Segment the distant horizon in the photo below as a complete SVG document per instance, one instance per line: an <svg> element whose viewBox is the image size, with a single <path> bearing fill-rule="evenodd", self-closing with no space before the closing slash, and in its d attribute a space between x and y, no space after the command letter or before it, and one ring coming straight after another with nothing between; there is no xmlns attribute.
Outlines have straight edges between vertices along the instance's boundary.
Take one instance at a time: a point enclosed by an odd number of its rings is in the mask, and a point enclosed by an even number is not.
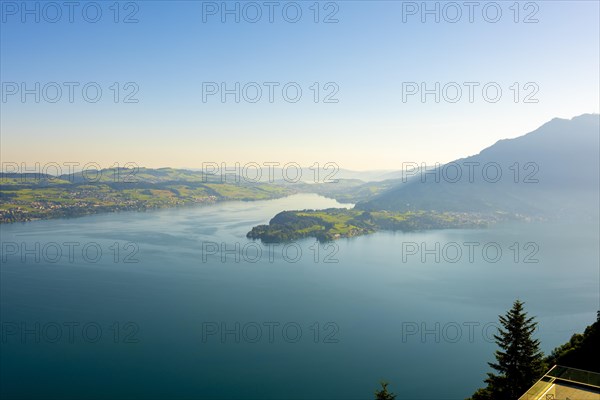
<svg viewBox="0 0 600 400"><path fill-rule="evenodd" d="M314 163L318 163L321 170L328 163L335 163L340 170L359 173L389 173L402 171L402 163L416 163L420 165L433 166L446 164L455 160L474 155L496 143L501 140L517 138L528 134L538 129L542 126L556 119L570 120L587 115L600 116L600 112L583 113L568 117L555 117L543 122L533 129L510 137L500 137L491 143L472 154L458 154L453 158L441 161L427 161L413 159L401 160L396 168L391 167L383 168L376 167L370 168L356 168L339 164L333 160L317 160L309 161L303 164L295 160L256 160L250 159L246 161L232 160L228 161L209 159L203 161L197 166L182 165L158 165L140 164L133 160L121 161L107 161L105 166L98 160L65 160L61 161L51 160L43 161L37 160L29 162L25 161L5 160L4 155L2 159L0 173L7 173L4 166L15 163L19 165L19 173L26 173L30 171L22 169L23 164L27 169L36 167L36 163L41 166L55 163L75 173L83 170L81 166L89 165L85 170L94 170L93 164L100 164L99 170L106 170L118 167L126 169L136 168L143 168L156 170L161 169L174 169L201 172L204 168L202 163L215 163L219 165L224 164L228 167L234 167L239 163L241 168L254 169L254 164L258 164L262 169L267 169L275 163L280 164L273 167L277 170L282 168L287 164L293 167L297 164L304 169L316 168ZM30 172L39 173L39 170ZM49 172L49 175L59 175L53 174Z"/></svg>

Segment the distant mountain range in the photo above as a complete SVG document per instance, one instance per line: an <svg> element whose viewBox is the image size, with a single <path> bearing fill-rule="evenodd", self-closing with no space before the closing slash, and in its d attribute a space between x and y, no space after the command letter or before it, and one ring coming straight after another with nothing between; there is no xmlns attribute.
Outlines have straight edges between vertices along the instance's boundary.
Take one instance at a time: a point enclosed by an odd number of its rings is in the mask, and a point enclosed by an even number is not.
<svg viewBox="0 0 600 400"><path fill-rule="evenodd" d="M440 212L501 212L532 215L569 214L573 213L598 215L600 132L600 116L596 114L585 114L569 120L556 118L532 132L518 138L502 140L476 155L423 171L415 170L412 177L405 183L391 188L356 206L359 210L372 210L407 211L426 210Z"/></svg>
<svg viewBox="0 0 600 400"><path fill-rule="evenodd" d="M348 229L330 232L333 236L371 231L386 227L407 226L417 230L419 226L477 225L482 221L491 221L505 217L574 217L599 218L600 166L600 115L585 114L570 120L554 119L529 134L513 139L502 140L478 154L440 166L404 171L373 171L359 172L339 169L333 164L319 166L319 171L309 168L301 168L301 179L297 180L292 167L285 176L281 168L261 169L261 179L256 179L255 171L241 171L242 176L233 176L231 172L191 170L167 168L112 169L80 171L71 175L56 176L32 173L0 173L0 223L78 215L117 210L140 210L228 200L253 200L270 199L301 192L316 193L348 203L356 203L355 212L333 212L335 216L348 221ZM383 214L361 215L366 211L390 211L390 215ZM310 216L298 215L300 219Z"/></svg>
<svg viewBox="0 0 600 400"><path fill-rule="evenodd" d="M353 180L365 182L378 182L393 179L400 179L402 176L402 171L396 170L379 170L357 171L341 168L332 162L319 164L318 168L301 167L298 171L291 163L286 169L279 167L262 167L257 169L261 172L256 172L256 168L250 167L250 164L240 164L239 171L248 166L247 177L265 183L269 182L274 183L306 183L308 184L330 182L340 180ZM209 171L215 166L210 166L204 170L201 168L189 168L188 171L200 172ZM226 164L227 169L234 170L235 165L231 164ZM214 173L214 175L220 176L220 170ZM244 176L244 171L240 175Z"/></svg>
<svg viewBox="0 0 600 400"><path fill-rule="evenodd" d="M380 230L402 231L486 226L505 219L540 219L597 220L599 216L600 140L600 116L587 114L569 120L554 119L533 132L514 139L502 140L478 154L440 166L405 171L401 178L363 184L344 182L345 190L328 193L335 198L352 198L347 192L360 192L363 199L352 209L341 209L286 211L279 213L266 225L257 225L246 236L268 242L283 242L310 237L325 241L368 234Z"/></svg>

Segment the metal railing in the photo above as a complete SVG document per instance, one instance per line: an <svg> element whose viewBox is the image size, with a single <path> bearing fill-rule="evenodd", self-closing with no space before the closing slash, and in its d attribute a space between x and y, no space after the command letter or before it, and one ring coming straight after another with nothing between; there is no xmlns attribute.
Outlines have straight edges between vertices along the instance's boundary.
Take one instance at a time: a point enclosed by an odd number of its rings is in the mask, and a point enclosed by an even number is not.
<svg viewBox="0 0 600 400"><path fill-rule="evenodd" d="M550 391L554 385L562 383L574 384L580 386L584 391L586 387L595 392L600 389L600 373L567 367L555 365L523 395L518 400L536 400L545 399L545 394Z"/></svg>

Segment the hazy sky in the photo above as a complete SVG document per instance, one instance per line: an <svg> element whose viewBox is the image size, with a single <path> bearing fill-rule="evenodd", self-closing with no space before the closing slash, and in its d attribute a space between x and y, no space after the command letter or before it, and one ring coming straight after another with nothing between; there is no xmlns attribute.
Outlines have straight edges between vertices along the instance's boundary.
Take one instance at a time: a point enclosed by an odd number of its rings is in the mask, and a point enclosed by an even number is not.
<svg viewBox="0 0 600 400"><path fill-rule="evenodd" d="M263 2L142 1L138 2L81 2L71 10L62 3L28 2L24 11L22 3L2 1L0 60L2 88L1 119L1 162L96 162L103 167L130 162L149 167L200 167L203 162L296 162L304 165L332 162L349 169L398 169L403 162L445 162L476 153L500 139L519 136L554 118L599 112L599 3L595 1L482 2L469 3L427 2L427 8L440 14L423 14L423 2L365 1L320 2L315 8L315 1ZM439 104L433 92L421 98L421 83L434 92L439 81ZM222 103L221 84L231 91ZM240 82L239 103L235 101L236 82ZM223 8L239 11L239 23L234 12L222 14ZM298 101L294 102L298 86L303 91ZM98 86L103 94L94 102ZM263 96L256 101L259 86Z"/></svg>

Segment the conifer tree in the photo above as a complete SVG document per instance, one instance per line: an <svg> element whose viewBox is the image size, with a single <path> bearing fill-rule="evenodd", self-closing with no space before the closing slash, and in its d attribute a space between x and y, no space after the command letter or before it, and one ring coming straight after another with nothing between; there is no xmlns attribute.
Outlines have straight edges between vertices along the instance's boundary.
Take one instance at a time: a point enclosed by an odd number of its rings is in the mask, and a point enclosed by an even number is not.
<svg viewBox="0 0 600 400"><path fill-rule="evenodd" d="M488 373L488 377L485 381L488 385L485 389L480 389L472 396L471 400L484 400L488 399L499 400L515 400L524 394L545 372L545 367L543 355L539 348L540 342L532 337L537 325L533 317L528 317L524 309L524 303L517 299L507 314L499 317L501 326L494 338L500 349L495 352L496 362L488 363L495 372Z"/></svg>
<svg viewBox="0 0 600 400"><path fill-rule="evenodd" d="M375 400L393 400L397 397L396 396L395 394L388 391L387 387L390 383L384 381L380 382L382 388L383 389L375 391Z"/></svg>

